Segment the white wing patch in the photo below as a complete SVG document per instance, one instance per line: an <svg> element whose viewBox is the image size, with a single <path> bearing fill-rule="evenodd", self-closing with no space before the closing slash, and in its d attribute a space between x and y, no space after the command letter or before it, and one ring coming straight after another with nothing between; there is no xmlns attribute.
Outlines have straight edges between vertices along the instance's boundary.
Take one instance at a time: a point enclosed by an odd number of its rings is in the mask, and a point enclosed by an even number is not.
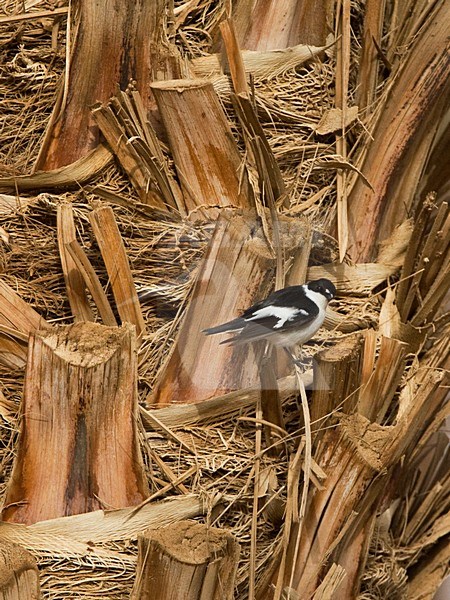
<svg viewBox="0 0 450 600"><path fill-rule="evenodd" d="M247 321L252 321L269 317L274 317L278 319L278 321L273 327L274 329L278 329L282 327L286 322L292 320L298 313L305 314L309 314L302 309L298 309L291 307L280 307L271 305L260 309L254 312L252 316L245 319Z"/></svg>

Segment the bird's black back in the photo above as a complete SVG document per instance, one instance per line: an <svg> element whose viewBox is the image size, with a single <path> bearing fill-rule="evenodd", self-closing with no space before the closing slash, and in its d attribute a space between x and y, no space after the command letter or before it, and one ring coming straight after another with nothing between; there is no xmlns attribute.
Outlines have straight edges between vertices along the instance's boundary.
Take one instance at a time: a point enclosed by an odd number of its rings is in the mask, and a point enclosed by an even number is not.
<svg viewBox="0 0 450 600"><path fill-rule="evenodd" d="M301 293L303 289L303 285L297 285L284 288L271 293L267 298L253 305L246 310L241 316L243 319L251 317L253 313L263 308L270 306L287 306L297 308L304 304L305 300ZM308 309L314 310L315 305L312 301L308 300Z"/></svg>

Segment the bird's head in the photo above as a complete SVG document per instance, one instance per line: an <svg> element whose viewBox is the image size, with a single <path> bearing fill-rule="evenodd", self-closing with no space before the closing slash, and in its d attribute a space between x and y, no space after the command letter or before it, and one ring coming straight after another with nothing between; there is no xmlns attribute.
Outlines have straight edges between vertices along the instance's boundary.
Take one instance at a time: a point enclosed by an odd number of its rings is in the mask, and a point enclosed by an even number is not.
<svg viewBox="0 0 450 600"><path fill-rule="evenodd" d="M323 278L311 281L307 285L309 289L313 291L321 294L329 301L335 297L336 293L336 289L334 285L330 280Z"/></svg>

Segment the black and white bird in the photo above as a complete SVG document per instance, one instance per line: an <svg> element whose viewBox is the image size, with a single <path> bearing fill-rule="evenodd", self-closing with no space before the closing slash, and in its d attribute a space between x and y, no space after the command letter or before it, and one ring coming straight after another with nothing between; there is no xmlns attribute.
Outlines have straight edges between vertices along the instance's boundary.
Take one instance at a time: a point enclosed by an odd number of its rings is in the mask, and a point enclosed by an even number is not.
<svg viewBox="0 0 450 600"><path fill-rule="evenodd" d="M235 335L221 342L221 344L239 345L265 339L275 346L289 348L303 344L312 338L324 322L326 310L329 301L335 297L336 289L332 282L327 279L318 279L302 285L286 287L272 293L264 300L253 305L244 311L241 316L228 322L203 330L206 335L230 332L239 332Z"/></svg>

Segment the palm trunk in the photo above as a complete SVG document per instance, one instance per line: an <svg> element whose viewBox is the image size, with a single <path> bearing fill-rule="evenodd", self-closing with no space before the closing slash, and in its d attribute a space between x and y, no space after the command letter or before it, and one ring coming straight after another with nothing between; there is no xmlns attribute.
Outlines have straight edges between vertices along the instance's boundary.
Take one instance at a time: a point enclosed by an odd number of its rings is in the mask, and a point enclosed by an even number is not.
<svg viewBox="0 0 450 600"><path fill-rule="evenodd" d="M99 509L104 506L117 508L137 504L145 498L148 492L138 441L136 424L137 406L135 339L132 327L110 328L91 323L81 323L32 335L29 348L22 415L22 424L17 454L8 488L2 515L3 520L29 524L37 521Z"/></svg>

